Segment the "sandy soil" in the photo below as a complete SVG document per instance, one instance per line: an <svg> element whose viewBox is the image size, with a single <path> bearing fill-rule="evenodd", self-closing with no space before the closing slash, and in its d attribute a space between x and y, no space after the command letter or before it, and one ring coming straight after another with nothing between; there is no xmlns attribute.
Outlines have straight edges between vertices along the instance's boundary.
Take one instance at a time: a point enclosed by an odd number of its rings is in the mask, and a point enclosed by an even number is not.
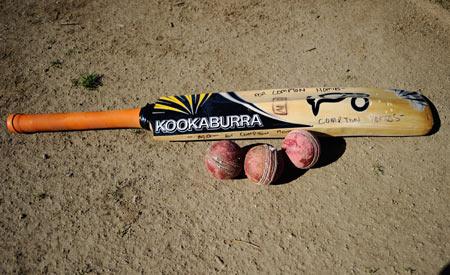
<svg viewBox="0 0 450 275"><path fill-rule="evenodd" d="M450 14L448 1L326 1L323 5L314 1L221 1L205 3L198 1L17 1L0 1L0 115L3 122L12 111L28 113L126 108L142 106L162 95L221 90L239 90L288 87L355 86L396 87L422 91L435 104L441 119L440 130L432 136L404 138L352 138L324 142L324 150L336 157L317 168L296 176L286 184L260 188L244 179L226 182L217 181L208 176L201 162L209 142L183 143L157 143L143 130L122 130L24 135L10 135L2 122L0 133L0 273L7 273L164 273L208 274L213 273L317 273L436 274L450 261L450 189L449 164ZM72 86L71 80L86 72L104 73L104 85L94 92ZM280 146L281 140L267 140L271 145ZM241 146L255 141L240 141Z"/></svg>

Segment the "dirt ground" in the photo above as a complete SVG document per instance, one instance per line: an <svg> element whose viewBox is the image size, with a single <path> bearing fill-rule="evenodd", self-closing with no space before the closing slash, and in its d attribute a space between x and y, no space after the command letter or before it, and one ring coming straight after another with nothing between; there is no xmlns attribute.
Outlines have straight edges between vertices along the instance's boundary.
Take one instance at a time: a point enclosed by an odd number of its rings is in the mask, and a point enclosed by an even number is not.
<svg viewBox="0 0 450 275"><path fill-rule="evenodd" d="M212 179L203 168L202 157L210 142L178 143L154 142L145 130L118 130L20 135L9 134L2 121L0 132L0 273L64 273L68 274L111 273L207 274L211 273L330 274L436 274L450 262L449 104L450 100L450 3L446 1L247 1L63 1L21 1L5 0L0 2L0 115L3 122L8 114L112 109L140 107L163 95L208 91L241 90L292 87L341 86L395 87L421 91L435 104L441 120L440 129L431 136L399 138L369 137L323 140L324 152L331 160L302 174L292 175L288 183L262 188L242 179L223 182ZM87 72L104 74L103 86L93 91L73 86L72 80ZM281 140L262 140L279 147ZM256 141L238 141L243 147Z"/></svg>

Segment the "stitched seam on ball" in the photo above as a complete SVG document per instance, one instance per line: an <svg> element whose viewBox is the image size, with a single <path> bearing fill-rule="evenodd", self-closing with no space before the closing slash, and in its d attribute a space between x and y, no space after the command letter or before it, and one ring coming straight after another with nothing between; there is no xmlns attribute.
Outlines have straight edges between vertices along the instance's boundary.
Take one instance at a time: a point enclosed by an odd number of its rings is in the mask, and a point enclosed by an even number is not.
<svg viewBox="0 0 450 275"><path fill-rule="evenodd" d="M268 175L267 177L268 170L268 166L270 163L270 154L269 150L265 150L264 166L263 173L261 176L260 180L259 180L258 184L262 185L266 182ZM265 145L264 146L265 149L269 146Z"/></svg>
<svg viewBox="0 0 450 275"><path fill-rule="evenodd" d="M313 135L308 132L311 136L311 141L313 142L314 150L315 148L314 155L314 156L310 164L305 168L309 168L315 165L318 160L320 153L320 145L317 140Z"/></svg>
<svg viewBox="0 0 450 275"><path fill-rule="evenodd" d="M277 172L278 168L278 154L276 150L275 150L273 154L270 155L272 156L274 165L270 165L272 166L272 169L270 175L272 175L270 179L269 184L274 180L276 172Z"/></svg>
<svg viewBox="0 0 450 275"><path fill-rule="evenodd" d="M318 161L320 154L320 145L316 138L313 138L314 146L315 144L315 150L316 148L315 154L310 166L316 165L314 164Z"/></svg>
<svg viewBox="0 0 450 275"><path fill-rule="evenodd" d="M219 160L218 157L215 157L209 156L209 160L210 159L216 164L219 168L224 170L228 173L232 173L233 171L233 169L229 167L227 167L225 166L225 162ZM229 165L232 166L234 165Z"/></svg>
<svg viewBox="0 0 450 275"><path fill-rule="evenodd" d="M273 154L273 150L272 147L266 145L265 148L267 148L266 153L266 159L267 161L265 162L263 174L259 182L258 183L262 185L269 185L272 179L270 176L271 175L273 176L274 169L277 169L276 154Z"/></svg>
<svg viewBox="0 0 450 275"><path fill-rule="evenodd" d="M223 169L227 170L227 169L222 165L226 163L228 165L233 167L228 169L229 172L234 172L234 169L232 168L239 169L240 165L236 163L230 162L226 162L218 160L218 156L214 156L216 157L214 159L212 155L211 154L211 149L210 147L207 151L207 157L208 159L213 161L218 164L219 164L219 168L223 168ZM237 158L239 163L240 161L241 163L241 156L240 156Z"/></svg>

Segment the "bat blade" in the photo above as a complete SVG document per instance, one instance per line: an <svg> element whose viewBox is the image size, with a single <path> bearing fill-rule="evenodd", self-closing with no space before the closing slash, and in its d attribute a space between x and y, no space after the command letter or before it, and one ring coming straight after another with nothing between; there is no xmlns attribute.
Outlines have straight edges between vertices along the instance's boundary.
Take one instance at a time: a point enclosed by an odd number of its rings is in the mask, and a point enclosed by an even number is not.
<svg viewBox="0 0 450 275"><path fill-rule="evenodd" d="M283 137L290 131L294 129L303 129L332 136L415 136L428 134L433 125L433 116L426 100L419 92L409 92L404 90L394 89L360 88L293 88L287 89L260 90L236 92L225 92L173 97L161 97L157 102L142 109L140 121L143 128L151 129L156 140L178 141L224 139L279 138Z"/></svg>

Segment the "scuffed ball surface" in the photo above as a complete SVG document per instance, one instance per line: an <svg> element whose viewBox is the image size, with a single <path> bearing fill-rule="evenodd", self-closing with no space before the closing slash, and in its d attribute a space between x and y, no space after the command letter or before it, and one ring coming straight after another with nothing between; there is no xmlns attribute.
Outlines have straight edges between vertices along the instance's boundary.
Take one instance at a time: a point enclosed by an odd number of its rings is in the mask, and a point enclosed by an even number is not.
<svg viewBox="0 0 450 275"><path fill-rule="evenodd" d="M295 130L288 133L283 142L282 147L285 151L291 162L298 168L303 169L307 169L315 165L319 158L321 150L319 141L314 135L307 131L303 130Z"/></svg>
<svg viewBox="0 0 450 275"><path fill-rule="evenodd" d="M207 170L212 176L218 179L231 179L237 177L241 173L243 164L243 160L242 151L239 145L232 141L226 140L214 142L209 148L205 156L204 162Z"/></svg>
<svg viewBox="0 0 450 275"><path fill-rule="evenodd" d="M259 145L252 148L248 151L245 157L244 166L245 173L248 179L252 180L251 181L260 185L268 185L272 183L277 180L282 171L284 167L284 162L282 157L273 146L266 144L262 145Z"/></svg>

